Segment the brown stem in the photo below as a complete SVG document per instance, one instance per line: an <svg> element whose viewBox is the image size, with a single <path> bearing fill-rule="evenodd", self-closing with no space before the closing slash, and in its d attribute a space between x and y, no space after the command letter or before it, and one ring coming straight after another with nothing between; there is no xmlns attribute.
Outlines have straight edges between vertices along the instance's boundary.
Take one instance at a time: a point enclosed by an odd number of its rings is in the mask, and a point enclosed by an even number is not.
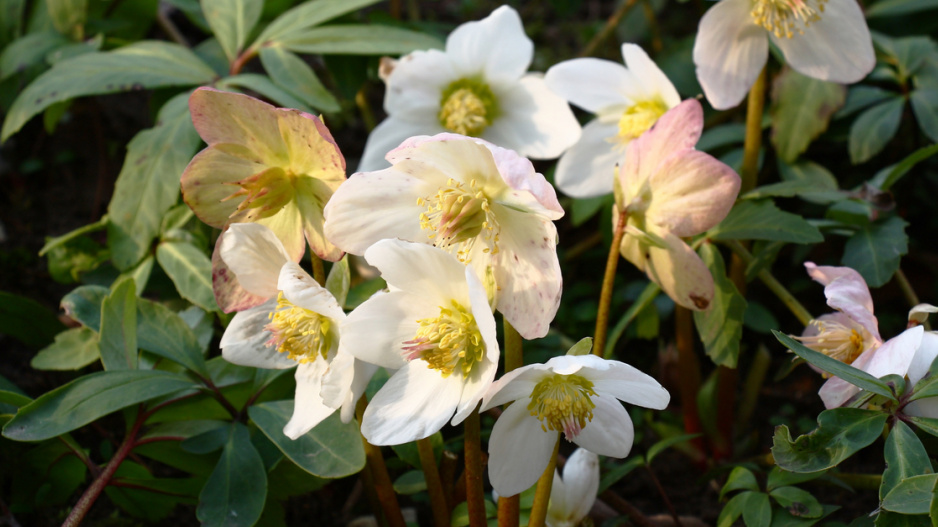
<svg viewBox="0 0 938 527"><path fill-rule="evenodd" d="M362 435L362 440L366 456L366 469L370 472L373 488L385 517L390 527L406 527L393 487L380 447L370 444ZM357 403L356 412L360 424L368 400L364 394Z"/></svg>
<svg viewBox="0 0 938 527"><path fill-rule="evenodd" d="M464 421L465 437L464 441L466 497L470 526L481 526L486 524L486 514L484 500L484 491L482 475L483 469L480 430L480 416L477 407Z"/></svg>
<svg viewBox="0 0 938 527"><path fill-rule="evenodd" d="M459 465L459 457L453 452L444 449L439 469L444 491L449 509L452 510L456 503L455 497L455 486L457 479L457 469Z"/></svg>
<svg viewBox="0 0 938 527"><path fill-rule="evenodd" d="M613 32L624 17L636 4L638 0L625 0L607 21L603 28L593 37L579 55L581 57L587 57L593 55L597 49Z"/></svg>
<svg viewBox="0 0 938 527"><path fill-rule="evenodd" d="M556 467L559 450L560 440L560 434L557 432L557 439L549 462L545 470L540 477L537 483L534 500L529 518L528 527L541 527L545 524L554 474Z"/></svg>
<svg viewBox="0 0 938 527"><path fill-rule="evenodd" d="M658 492L665 504L674 522L677 527L682 527L682 524L674 506L650 465L646 463L645 467L655 486Z"/></svg>
<svg viewBox="0 0 938 527"><path fill-rule="evenodd" d="M628 219L627 211L623 210L619 212L613 234L612 243L607 258L597 315L592 353L600 357L604 357L604 350L606 342L610 308L617 266L620 255L620 246Z"/></svg>
<svg viewBox="0 0 938 527"><path fill-rule="evenodd" d="M498 527L518 527L520 519L520 494L507 497L499 497L497 507Z"/></svg>
<svg viewBox="0 0 938 527"><path fill-rule="evenodd" d="M675 306L676 344L678 355L678 366L681 381L679 385L685 432L689 434L701 433L702 428L699 418L697 403L697 395L700 389L700 364L694 348L694 333L692 315L690 310L680 306ZM699 436L690 441L701 455L704 451L703 438Z"/></svg>
<svg viewBox="0 0 938 527"><path fill-rule="evenodd" d="M428 437L423 439L417 440L418 452L425 479L427 489L430 499L434 520L436 527L450 527L450 511L448 507L436 461L431 440Z"/></svg>
<svg viewBox="0 0 938 527"><path fill-rule="evenodd" d="M258 54L257 48L252 47L239 54L231 64L229 70L229 75L238 75L245 65Z"/></svg>

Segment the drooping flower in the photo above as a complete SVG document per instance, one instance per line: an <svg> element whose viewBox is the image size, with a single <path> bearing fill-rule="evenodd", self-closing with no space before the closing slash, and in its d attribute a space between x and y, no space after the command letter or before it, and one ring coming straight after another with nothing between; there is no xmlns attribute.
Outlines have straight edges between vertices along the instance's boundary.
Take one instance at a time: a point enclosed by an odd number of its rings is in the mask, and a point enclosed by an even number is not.
<svg viewBox="0 0 938 527"><path fill-rule="evenodd" d="M622 458L630 452L634 437L634 430L628 413L617 400L654 409L665 409L670 399L669 393L651 377L622 362L607 360L591 355L554 357L544 364L532 364L509 372L492 385L482 402L482 411L514 401L500 416L493 429L489 442L489 476L494 488L502 496L514 495L530 487L545 470L560 432L570 441L596 454Z"/></svg>
<svg viewBox="0 0 938 527"><path fill-rule="evenodd" d="M618 220L619 209L629 216L620 249L622 255L642 271L679 305L696 310L707 309L713 297L714 289L712 276L701 259L681 238L699 234L720 222L729 212L740 189L740 178L731 168L707 154L694 149L703 129L702 108L697 100L686 100L663 115L651 130L629 144L619 170L614 225Z"/></svg>
<svg viewBox="0 0 938 527"><path fill-rule="evenodd" d="M824 292L829 306L838 312L823 315L811 322L799 340L810 348L868 373L878 378L891 374L906 375L913 358L922 341L923 329L919 326L911 328L884 343L880 335L871 297L867 285L859 273L848 267L818 266L811 262L804 262L808 273L815 281L825 286ZM830 377L820 389L819 394L827 409L840 407L861 390L857 387L837 377Z"/></svg>
<svg viewBox="0 0 938 527"><path fill-rule="evenodd" d="M202 87L193 92L189 104L194 125L208 147L194 157L182 174L181 183L183 198L201 220L214 227L222 229L231 224L253 222L269 227L282 242L290 260L299 261L308 242L313 252L321 258L332 261L340 260L342 252L326 239L322 229L324 205L345 178L345 161L329 131L317 117L294 109L277 108L249 96ZM213 281L219 306L226 312L245 309L254 305L257 299L244 295L216 256Z"/></svg>
<svg viewBox="0 0 938 527"><path fill-rule="evenodd" d="M431 50L414 52L401 58L385 78L387 86L384 105L388 117L370 133L358 171L369 171L387 167L383 155L409 137L447 131L482 138L530 157L541 159L555 158L579 138L580 127L565 101L547 89L541 76L526 73L533 57L533 43L525 34L519 14L509 6L501 6L483 20L461 24L448 36L445 51Z"/></svg>
<svg viewBox="0 0 938 527"><path fill-rule="evenodd" d="M432 137L421 136L409 139L387 155L392 167L375 172L354 174L337 191L325 209L327 237L340 248L353 254L363 254L369 246L381 239L394 238L432 244L455 255L459 260L474 267L478 276L485 277L491 272L498 287L497 308L525 338L537 338L545 335L559 305L562 280L556 249L556 229L552 222L563 215L554 190L541 174L535 172L532 163L514 152L477 139L453 134L440 134Z"/></svg>
<svg viewBox="0 0 938 527"><path fill-rule="evenodd" d="M865 77L875 67L875 57L870 34L864 16L855 0L721 0L702 16L693 52L697 76L707 98L715 109L727 109L740 104L767 61L769 40L780 49L789 65L804 75L826 81L841 83L854 83Z"/></svg>
<svg viewBox="0 0 938 527"><path fill-rule="evenodd" d="M589 512L596 498L600 482L599 458L596 454L583 448L578 448L567 460L563 468L563 478L556 470L554 474L546 520L547 527L576 527Z"/></svg>
<svg viewBox="0 0 938 527"><path fill-rule="evenodd" d="M432 246L387 238L376 243L364 253L366 261L379 269L388 286L389 292L376 294L351 312L342 327L343 338L340 353L348 353L365 362L397 370L369 403L362 422L361 432L372 445L402 444L427 437L439 430L449 420L454 425L461 423L475 408L494 379L499 355L495 324L486 289L471 266L465 266L452 255Z"/></svg>
<svg viewBox="0 0 938 527"><path fill-rule="evenodd" d="M293 439L303 435L341 406L343 421L348 422L353 415L355 403L374 370L359 364L360 374L355 383L347 374L326 382L335 402L330 405L323 402L324 377L332 364L349 364L351 357L342 357L339 348L339 328L346 316L332 294L321 286L294 262L274 233L264 225L250 224L231 224L220 245L219 253L245 290L267 301L262 304L237 313L228 325L220 343L223 357L230 362L244 366L277 369L296 367L296 390L294 414L284 429L284 434Z"/></svg>
<svg viewBox="0 0 938 527"><path fill-rule="evenodd" d="M558 162L555 174L555 184L563 192L571 197L586 198L612 193L615 168L628 144L647 130L668 110L680 103L680 97L671 82L639 46L627 43L622 45L622 54L627 68L615 62L592 58L580 58L562 62L550 68L545 75L547 86L573 104L597 115L585 126L579 141L563 154Z"/></svg>

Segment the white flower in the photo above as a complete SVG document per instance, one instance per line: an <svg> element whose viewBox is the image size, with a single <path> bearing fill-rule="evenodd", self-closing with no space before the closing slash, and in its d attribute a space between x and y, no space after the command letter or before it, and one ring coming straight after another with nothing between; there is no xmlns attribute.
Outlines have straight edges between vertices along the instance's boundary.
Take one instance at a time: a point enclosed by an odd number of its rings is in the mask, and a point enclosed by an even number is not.
<svg viewBox="0 0 938 527"><path fill-rule="evenodd" d="M494 379L499 355L495 324L486 290L471 266L462 265L453 255L428 245L388 239L377 242L365 252L365 259L380 270L390 290L372 297L350 313L342 327L343 338L340 353L347 352L366 362L397 370L370 402L364 415L361 430L365 438L373 445L402 444L427 437L439 430L450 418L453 425L459 424L473 411Z"/></svg>
<svg viewBox="0 0 938 527"><path fill-rule="evenodd" d="M562 278L556 251L556 229L552 221L564 215L554 190L541 174L535 172L532 163L512 151L494 146L481 140L453 134L440 134L433 137L413 137L388 154L392 167L375 172L355 174L342 184L325 208L325 231L328 238L343 250L359 255L379 239L392 238L433 244L456 255L458 259L475 267L478 276L485 277L491 272L498 287L497 308L526 339L545 336L559 305L562 286Z"/></svg>
<svg viewBox="0 0 938 527"><path fill-rule="evenodd" d="M876 64L870 33L863 14L855 0L722 0L706 12L701 20L693 54L698 79L710 103L717 109L727 109L740 104L767 61L769 39L780 49L789 65L800 73L821 80L842 83L853 83L865 77Z"/></svg>
<svg viewBox="0 0 938 527"><path fill-rule="evenodd" d="M369 135L358 171L369 171L386 167L383 156L408 137L449 131L483 138L493 143L516 150L523 155L541 159L555 158L579 138L580 127L565 101L548 90L541 76L526 73L533 57L533 43L525 34L520 17L512 7L501 6L483 20L460 25L447 38L445 51L433 50L414 52L401 58L388 75L384 107L388 117Z"/></svg>
<svg viewBox="0 0 938 527"><path fill-rule="evenodd" d="M589 512L596 498L600 482L599 458L596 454L580 447L568 458L563 470L563 478L555 470L550 496L550 500L546 520L547 527L576 527Z"/></svg>
<svg viewBox="0 0 938 527"><path fill-rule="evenodd" d="M296 389L294 414L284 429L284 434L293 439L305 434L342 405L342 420L348 422L353 414L355 404L370 376L365 368L359 367L361 375L353 389L351 377L343 376L326 382L336 403L326 405L320 393L330 364L348 362L351 357L337 357L339 344L339 327L346 316L331 293L324 289L292 260L275 234L265 226L252 224L232 224L219 241L221 257L247 292L269 300L260 305L237 313L229 324L221 340L222 356L230 362L244 366L278 369L295 367Z"/></svg>
<svg viewBox="0 0 938 527"><path fill-rule="evenodd" d="M494 488L502 496L514 495L530 487L545 470L560 431L570 441L596 454L622 458L629 453L635 435L629 415L617 400L654 409L665 409L670 399L669 393L651 377L622 362L606 360L592 355L554 357L545 364L534 364L513 370L494 383L483 400L482 411L514 401L502 414L494 426L489 442L489 476Z"/></svg>
<svg viewBox="0 0 938 527"><path fill-rule="evenodd" d="M612 193L615 171L627 144L649 129L666 111L680 103L680 97L671 82L640 47L634 44L622 44L622 52L627 68L615 62L592 58L582 58L565 61L553 66L546 72L545 81L550 89L575 105L596 114L596 118L585 126L580 140L561 156L555 172L555 185L568 196L586 198Z"/></svg>

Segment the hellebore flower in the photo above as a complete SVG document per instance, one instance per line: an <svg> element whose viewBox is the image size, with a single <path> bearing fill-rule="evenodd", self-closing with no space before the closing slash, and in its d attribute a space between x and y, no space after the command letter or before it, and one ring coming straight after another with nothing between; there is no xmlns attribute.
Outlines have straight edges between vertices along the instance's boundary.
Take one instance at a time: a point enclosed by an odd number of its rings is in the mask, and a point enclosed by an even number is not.
<svg viewBox="0 0 938 527"><path fill-rule="evenodd" d="M533 364L516 369L506 374L491 386L482 403L481 411L513 401L496 422L489 441L489 474L493 487L502 496L514 495L530 487L545 470L560 432L570 441L596 454L622 458L630 452L634 437L634 429L628 413L617 400L654 409L665 409L670 399L669 393L651 377L622 362L607 360L591 355L554 357L544 364Z"/></svg>
<svg viewBox="0 0 938 527"><path fill-rule="evenodd" d="M809 325L799 340L807 347L864 371L878 378L891 374L906 375L916 352L922 342L923 328L916 326L883 343L878 330L878 322L873 313L873 304L867 285L859 273L848 267L818 266L811 262L804 262L808 273L815 281L825 286L824 292L829 306L838 312L820 316ZM841 406L861 390L856 386L836 377L830 377L820 389L819 394L827 409Z"/></svg>
<svg viewBox="0 0 938 527"><path fill-rule="evenodd" d="M274 107L249 96L202 87L193 92L189 104L194 125L208 147L194 157L181 176L182 197L197 216L212 227L223 229L229 224L254 222L269 227L282 242L290 260L299 261L308 242L313 252L322 259L337 261L343 253L325 238L322 231L323 207L345 178L345 161L329 131L317 117L297 110ZM213 259L213 283L219 306L226 312L245 309L255 304L258 300L242 293L216 255Z"/></svg>
<svg viewBox="0 0 938 527"><path fill-rule="evenodd" d="M347 422L351 419L357 399L363 392L368 379L357 379L357 393L353 393L351 380L344 377L346 385L328 383L340 404L326 405L320 393L325 375L331 364L339 360L339 327L346 316L332 294L322 287L294 262L274 233L265 226L256 224L232 224L220 244L219 254L246 291L266 300L263 304L237 313L228 325L220 343L223 357L234 364L261 368L282 369L295 367L296 389L294 414L284 429L284 434L293 439L303 435L330 415L341 405L343 421Z"/></svg>
<svg viewBox="0 0 938 527"><path fill-rule="evenodd" d="M647 130L667 111L680 103L680 97L671 82L639 46L634 44L622 44L622 52L627 68L615 62L592 58L582 58L565 61L553 66L546 72L545 81L548 87L575 105L596 114L596 118L584 126L581 139L561 156L555 172L555 183L558 189L570 196L582 199L612 193L615 168L628 144Z"/></svg>
<svg viewBox="0 0 938 527"><path fill-rule="evenodd" d="M448 36L445 51L431 50L414 52L401 58L387 76L384 108L389 116L370 133L358 171L368 171L385 168L384 154L409 137L448 131L481 138L533 158L544 159L555 158L579 138L580 126L566 102L547 88L542 77L536 74L526 74L533 57L533 43L525 34L520 17L512 7L501 6L483 20L461 24Z"/></svg>
<svg viewBox="0 0 938 527"><path fill-rule="evenodd" d="M912 359L907 373L908 379L907 389L911 390L916 384L927 375L933 362L938 356L938 333L929 330L923 334L921 343ZM931 397L910 401L903 409L904 414L917 417L938 418L938 398ZM928 304L920 304L910 309L909 318L909 324L919 324L925 321L930 313L938 312L938 308Z"/></svg>
<svg viewBox="0 0 938 527"><path fill-rule="evenodd" d="M583 448L578 448L568 459L563 468L563 478L556 470L554 474L546 520L547 527L576 527L589 512L596 498L600 482L599 458L596 454Z"/></svg>
<svg viewBox="0 0 938 527"><path fill-rule="evenodd" d="M641 270L678 304L690 309L701 310L708 308L714 293L713 277L701 259L681 238L699 234L717 224L727 215L735 200L741 184L740 178L731 168L707 154L694 149L703 129L702 108L697 100L686 100L663 115L651 130L629 144L618 175L614 225L621 210L629 216L619 252Z"/></svg>
<svg viewBox="0 0 938 527"><path fill-rule="evenodd" d="M373 445L401 444L425 438L439 430L449 421L454 425L461 423L475 408L494 379L499 355L495 324L486 289L471 266L465 266L452 255L432 246L386 238L365 250L365 261L379 269L388 286L389 292L376 294L351 312L342 327L343 338L340 353L348 353L365 362L397 370L370 402L365 412L361 427L362 434Z"/></svg>
<svg viewBox="0 0 938 527"><path fill-rule="evenodd" d="M726 109L739 105L767 62L769 40L779 48L790 66L804 75L826 81L841 83L854 83L865 77L875 67L875 57L870 34L864 16L855 0L721 0L702 16L693 52L697 76L707 98L715 109Z"/></svg>
<svg viewBox="0 0 938 527"><path fill-rule="evenodd" d="M452 253L462 262L474 266L478 276L485 277L491 271L498 287L497 308L525 338L537 338L545 335L559 305L562 280L556 249L557 233L552 221L563 216L555 191L529 161L513 152L473 138L451 134L440 134L432 137L421 136L409 139L387 155L392 167L375 172L354 174L337 191L325 209L327 237L341 249L359 255L379 239L392 238L431 244Z"/></svg>

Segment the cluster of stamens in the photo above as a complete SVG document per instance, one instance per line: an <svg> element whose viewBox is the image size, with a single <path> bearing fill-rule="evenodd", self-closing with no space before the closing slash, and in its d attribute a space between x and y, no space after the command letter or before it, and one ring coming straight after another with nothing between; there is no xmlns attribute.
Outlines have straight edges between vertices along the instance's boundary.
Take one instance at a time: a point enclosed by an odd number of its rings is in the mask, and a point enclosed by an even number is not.
<svg viewBox="0 0 938 527"><path fill-rule="evenodd" d="M479 136L490 123L484 103L475 93L468 89L463 88L455 91L443 102L438 116L444 128L459 134L471 136Z"/></svg>
<svg viewBox="0 0 938 527"><path fill-rule="evenodd" d="M313 361L318 357L327 358L331 343L331 339L329 335L330 323L329 319L313 311L297 306L285 298L281 290L278 295L276 309L269 314L270 321L265 329L273 334L267 344L269 346L276 346L277 352L288 353L288 357L300 363L305 363Z"/></svg>
<svg viewBox="0 0 938 527"><path fill-rule="evenodd" d="M426 208L420 215L420 225L434 245L450 252L454 251L457 258L464 263L469 263L472 250L477 240L481 239L486 245L482 252L494 254L498 253L499 227L488 198L474 179L470 180L468 186L459 181L449 178L445 187L441 187L435 195L417 199L417 204Z"/></svg>
<svg viewBox="0 0 938 527"><path fill-rule="evenodd" d="M239 221L255 221L273 215L293 199L295 191L292 182L292 175L278 167L273 167L238 181L226 182L226 184L237 186L239 189L220 201L241 200L236 209L229 217L233 217L242 213L246 210L251 210L247 216L242 217Z"/></svg>
<svg viewBox="0 0 938 527"><path fill-rule="evenodd" d="M792 38L796 31L800 34L804 34L804 30L801 26L807 27L812 23L820 20L820 15L824 10L824 6L827 0L816 0L816 8L809 5L807 0L756 0L751 12L754 22L772 33L778 38Z"/></svg>
<svg viewBox="0 0 938 527"><path fill-rule="evenodd" d="M444 378L449 376L458 368L464 376L468 376L474 364L482 360L485 353L484 343L472 313L456 301L452 299L450 307L440 307L440 316L417 320L420 326L414 338L403 343L404 356L407 360L422 359L427 362L429 368L439 370Z"/></svg>
<svg viewBox="0 0 938 527"><path fill-rule="evenodd" d="M621 116L618 123L618 134L614 140L618 144L623 146L632 140L640 136L654 125L661 116L667 111L667 107L661 102L657 100L649 100L640 102L628 108Z"/></svg>
<svg viewBox="0 0 938 527"><path fill-rule="evenodd" d="M592 418L595 405L591 398L596 395L592 382L578 375L565 375L555 374L538 382L531 394L531 400L527 407L531 415L538 418L544 431L563 431L568 440L575 438Z"/></svg>
<svg viewBox="0 0 938 527"><path fill-rule="evenodd" d="M814 320L810 323L818 329L817 335L796 337L800 341L810 348L847 364L851 364L864 350L864 338L857 330L834 321L826 321Z"/></svg>

